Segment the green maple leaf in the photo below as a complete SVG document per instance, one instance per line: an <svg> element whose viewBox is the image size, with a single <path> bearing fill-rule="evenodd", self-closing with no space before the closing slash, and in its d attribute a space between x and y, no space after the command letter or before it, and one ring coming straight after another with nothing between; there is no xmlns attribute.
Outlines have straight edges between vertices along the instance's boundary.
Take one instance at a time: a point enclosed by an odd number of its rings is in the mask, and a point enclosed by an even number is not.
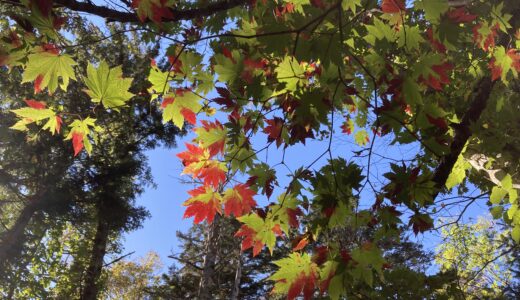
<svg viewBox="0 0 520 300"><path fill-rule="evenodd" d="M94 132L103 130L95 124L96 120L92 118L88 117L81 120L75 120L69 125L70 129L69 133L64 140L69 140L73 139L75 133L79 133L83 136L82 140L84 147L88 154L90 154L92 150L92 144L90 141L89 136L94 137Z"/></svg>
<svg viewBox="0 0 520 300"><path fill-rule="evenodd" d="M108 65L105 61L102 61L97 69L89 63L87 70L87 76L85 79L85 83L89 89L84 90L91 98L93 102L99 103L100 102L107 108L116 108L124 105L133 95L133 94L128 91L133 80L129 78L123 78L121 65L110 69Z"/></svg>
<svg viewBox="0 0 520 300"><path fill-rule="evenodd" d="M445 186L446 184L447 189L450 189L459 184L463 182L466 176L466 170L470 168L472 166L467 162L466 162L462 154L460 154L447 180Z"/></svg>
<svg viewBox="0 0 520 300"><path fill-rule="evenodd" d="M272 220L268 219L265 220L263 219L255 213L237 218L240 222L252 229L255 233L254 240L259 241L263 244L267 246L271 254L276 244L276 236L272 229L275 224L273 224Z"/></svg>
<svg viewBox="0 0 520 300"><path fill-rule="evenodd" d="M76 79L73 67L76 63L71 57L65 54L61 55L57 55L49 52L39 52L28 56L28 61L25 70L23 74L22 83L31 82L41 77L40 89L48 88L50 93L52 93L59 87L64 91L66 91L70 79L75 80ZM58 79L60 76L63 82L60 84Z"/></svg>
<svg viewBox="0 0 520 300"><path fill-rule="evenodd" d="M48 119L42 128L44 130L48 129L53 135L58 132L61 125L61 118L58 117L52 109L37 109L30 107L26 107L14 110L10 110L22 119L9 128L21 131L27 131L27 125L34 122L38 123L41 121Z"/></svg>
<svg viewBox="0 0 520 300"><path fill-rule="evenodd" d="M291 91L297 91L298 87L305 83L307 80L304 75L305 69L298 62L294 57L286 56L281 63L277 66L276 70L277 76L279 82L285 83L285 89Z"/></svg>
<svg viewBox="0 0 520 300"><path fill-rule="evenodd" d="M406 26L401 30L399 31L398 40L398 46L401 47L406 46L408 50L409 49L418 49L420 45L424 40L421 34L421 32L418 26L410 27Z"/></svg>
<svg viewBox="0 0 520 300"><path fill-rule="evenodd" d="M186 118L185 111L188 111L194 114L198 113L202 107L200 103L200 98L192 92L185 91L182 95L166 95L164 99L170 98L174 98L173 102L165 106L163 113L163 122L173 121L171 122L179 128L182 129Z"/></svg>
<svg viewBox="0 0 520 300"><path fill-rule="evenodd" d="M227 57L221 54L214 55L215 62L214 69L218 76L218 80L221 82L232 83L236 81L239 77L243 68L240 57L240 53L236 50L231 51L231 56L233 57L234 61Z"/></svg>
<svg viewBox="0 0 520 300"><path fill-rule="evenodd" d="M434 23L438 23L441 15L445 13L449 9L449 5L447 0L422 0L415 3L415 8L424 10L426 20Z"/></svg>
<svg viewBox="0 0 520 300"><path fill-rule="evenodd" d="M365 146L369 141L369 137L367 131L363 129L356 132L354 138L355 142L360 146Z"/></svg>
<svg viewBox="0 0 520 300"><path fill-rule="evenodd" d="M158 94L162 94L169 91L169 80L172 80L170 72L164 72L160 70L157 66L152 66L149 73L148 80L152 85L148 90L152 95L152 100L157 98Z"/></svg>

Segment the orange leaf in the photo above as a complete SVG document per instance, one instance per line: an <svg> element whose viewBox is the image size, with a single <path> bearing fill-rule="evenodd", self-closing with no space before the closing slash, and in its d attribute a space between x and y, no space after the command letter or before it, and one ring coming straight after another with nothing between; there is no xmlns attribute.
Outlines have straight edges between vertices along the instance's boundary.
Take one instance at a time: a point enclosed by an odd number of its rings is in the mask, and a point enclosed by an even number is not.
<svg viewBox="0 0 520 300"><path fill-rule="evenodd" d="M304 239L301 239L297 245L293 248L293 251L297 251L303 249L308 243L309 242L307 238L302 238Z"/></svg>
<svg viewBox="0 0 520 300"><path fill-rule="evenodd" d="M41 92L42 91L41 86L41 84L43 80L43 74L42 76L41 74L37 76L34 82L34 92L37 93Z"/></svg>
<svg viewBox="0 0 520 300"><path fill-rule="evenodd" d="M198 224L206 219L209 224L213 221L215 216L217 212L221 213L220 197L219 193L212 191L214 190L207 186L202 186L188 192L192 197L182 204L188 207L186 210L183 217L184 218L194 217L194 223Z"/></svg>
<svg viewBox="0 0 520 300"><path fill-rule="evenodd" d="M381 7L383 12L386 13L398 13L402 11L405 11L405 4L403 0L383 0L382 3Z"/></svg>
<svg viewBox="0 0 520 300"><path fill-rule="evenodd" d="M182 108L181 111L181 113L186 121L191 124L194 125L196 124L196 114L192 111L191 110L186 108Z"/></svg>
<svg viewBox="0 0 520 300"><path fill-rule="evenodd" d="M46 105L44 102L28 99L24 100L24 101L29 107L40 110L41 109L45 109Z"/></svg>
<svg viewBox="0 0 520 300"><path fill-rule="evenodd" d="M252 208L256 206L256 203L253 197L256 193L250 189L248 185L244 184L238 184L232 189L228 189L224 194L223 200L224 202L224 211L225 215L230 216L232 213L235 217L239 217L250 212Z"/></svg>
<svg viewBox="0 0 520 300"><path fill-rule="evenodd" d="M75 156L82 150L84 146L83 141L84 136L83 133L78 132L74 132L72 135L72 140L74 151L74 156Z"/></svg>

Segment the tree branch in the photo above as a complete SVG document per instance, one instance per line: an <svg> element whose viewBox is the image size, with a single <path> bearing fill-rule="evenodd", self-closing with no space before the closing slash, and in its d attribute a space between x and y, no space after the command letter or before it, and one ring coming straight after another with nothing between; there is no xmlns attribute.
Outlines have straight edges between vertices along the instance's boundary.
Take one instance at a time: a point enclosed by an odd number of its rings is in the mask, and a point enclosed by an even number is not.
<svg viewBox="0 0 520 300"><path fill-rule="evenodd" d="M434 173L433 181L435 182L437 188L441 189L444 187L449 175L465 145L472 133L470 128L472 123L475 123L480 117L486 106L495 82L488 76L486 76L477 83L473 91L473 100L463 117L461 123L456 126L454 139L450 146L450 152L441 157L441 161ZM434 194L435 199L438 194Z"/></svg>
<svg viewBox="0 0 520 300"><path fill-rule="evenodd" d="M79 12L89 13L110 20L122 22L139 22L139 20L136 13L124 12L112 9L104 6L100 6L87 2L81 2L74 0L55 0L55 5ZM247 4L247 0L223 0L221 1L211 3L204 7L181 10L173 8L171 11L173 17L164 20L167 22L174 22L182 20L188 20L200 17L210 16L216 13ZM12 2L19 2L19 0L15 0Z"/></svg>

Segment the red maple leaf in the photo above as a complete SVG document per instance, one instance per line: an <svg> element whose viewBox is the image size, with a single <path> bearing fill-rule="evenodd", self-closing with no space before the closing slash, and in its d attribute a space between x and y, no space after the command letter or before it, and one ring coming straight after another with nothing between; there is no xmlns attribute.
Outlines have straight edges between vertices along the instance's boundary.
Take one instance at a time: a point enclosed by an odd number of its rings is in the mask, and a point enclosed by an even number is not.
<svg viewBox="0 0 520 300"><path fill-rule="evenodd" d="M186 121L191 124L194 125L196 124L196 114L191 110L186 108L182 108L181 111L181 113Z"/></svg>
<svg viewBox="0 0 520 300"><path fill-rule="evenodd" d="M342 124L340 128L341 128L343 133L345 133L349 135L352 133L353 128L353 124L352 122L348 122L351 120L347 117L346 121Z"/></svg>
<svg viewBox="0 0 520 300"><path fill-rule="evenodd" d="M437 127L443 130L448 130L448 124L444 118L441 117L435 118L429 115L426 115L427 119L428 117L428 122L431 122L429 123L436 126L434 127Z"/></svg>
<svg viewBox="0 0 520 300"><path fill-rule="evenodd" d="M56 120L56 128L55 126L56 133L59 133L61 129L62 124L63 122L61 117L59 116L55 116Z"/></svg>
<svg viewBox="0 0 520 300"><path fill-rule="evenodd" d="M278 148L282 143L283 141L282 135L281 135L284 124L284 120L278 117L274 117L274 118L270 120L266 120L267 125L263 130L264 133L268 134L268 142L276 141L276 144Z"/></svg>
<svg viewBox="0 0 520 300"><path fill-rule="evenodd" d="M45 109L46 105L44 102L34 100L30 99L23 100L29 107L40 110L43 109Z"/></svg>
<svg viewBox="0 0 520 300"><path fill-rule="evenodd" d="M385 13L398 13L406 10L404 0L383 0L381 6L382 11Z"/></svg>
<svg viewBox="0 0 520 300"><path fill-rule="evenodd" d="M167 97L165 98L164 98L162 102L160 107L164 109L165 108L170 104L172 104L175 100L175 98L171 97Z"/></svg>
<svg viewBox="0 0 520 300"><path fill-rule="evenodd" d="M43 50L46 52L50 53L54 55L58 55L59 54L59 50L55 44L49 43L44 43L42 46Z"/></svg>
<svg viewBox="0 0 520 300"><path fill-rule="evenodd" d="M163 19L169 19L173 18L173 14L169 7L166 6L166 4L167 0L161 0L160 5L153 3L152 4L152 20L157 23L161 23Z"/></svg>
<svg viewBox="0 0 520 300"><path fill-rule="evenodd" d="M449 11L447 15L449 19L457 23L466 23L471 22L477 18L477 16L469 13L466 8L466 7L463 6Z"/></svg>
<svg viewBox="0 0 520 300"><path fill-rule="evenodd" d="M206 147L209 150L210 156L214 156L220 153L224 152L225 143L225 139L222 139L211 144ZM211 122L204 120L201 121L202 125L202 128L208 132L215 129L218 130L223 130L224 128L223 126L218 120L214 122Z"/></svg>
<svg viewBox="0 0 520 300"><path fill-rule="evenodd" d="M241 245L241 250L244 251L250 248L253 248L253 257L259 254L264 246L264 244L261 240L257 239L256 238L257 232L253 229L246 225L242 225L240 229L236 232L235 236L238 237L242 237L243 239Z"/></svg>
<svg viewBox="0 0 520 300"><path fill-rule="evenodd" d="M225 88L221 87L216 87L216 89L220 97L218 97L211 100L218 104L224 106L228 109L232 108L236 106L235 102L232 100L232 96L229 90Z"/></svg>
<svg viewBox="0 0 520 300"><path fill-rule="evenodd" d="M48 17L50 14L52 10L54 0L31 0L31 4L36 6L38 10L42 15L44 17Z"/></svg>
<svg viewBox="0 0 520 300"><path fill-rule="evenodd" d="M435 50L436 50L441 53L445 53L447 49L446 48L442 43L433 36L433 32L432 28L428 28L426 33L429 41Z"/></svg>
<svg viewBox="0 0 520 300"><path fill-rule="evenodd" d="M497 22L495 25L490 28L490 34L488 34L485 38L479 31L483 24L479 24L475 25L472 29L473 33L473 38L474 42L478 44L483 50L488 51L490 47L494 47L495 45L495 40L498 34L498 30L500 29L500 26Z"/></svg>
<svg viewBox="0 0 520 300"><path fill-rule="evenodd" d="M183 205L187 206L186 210L183 216L185 218L194 217L194 223L197 224L205 220L209 223L212 223L217 212L220 213L221 211L220 200L216 193L210 188L205 186L200 187L187 192L192 196Z"/></svg>
<svg viewBox="0 0 520 300"><path fill-rule="evenodd" d="M520 71L520 53L519 55L516 49L510 49L507 51L507 55L512 59L512 66L516 71Z"/></svg>
<svg viewBox="0 0 520 300"><path fill-rule="evenodd" d="M230 59L234 64L236 64L236 60L233 57L231 52L228 48L223 45L221 46L222 48L222 54L226 57Z"/></svg>
<svg viewBox="0 0 520 300"><path fill-rule="evenodd" d="M293 249L293 251L296 251L301 250L307 245L309 241L308 239L304 237L305 238L301 238L297 244Z"/></svg>
<svg viewBox="0 0 520 300"><path fill-rule="evenodd" d="M500 78L501 78L502 72L503 71L501 66L497 65L496 62L495 58L493 58L490 60L489 67L491 70L492 76L492 80L494 81Z"/></svg>
<svg viewBox="0 0 520 300"><path fill-rule="evenodd" d="M296 299L299 295L303 293L304 299L312 299L316 282L317 277L318 277L315 270L311 270L308 275L302 271L294 282L290 286L288 292L287 299L290 300Z"/></svg>
<svg viewBox="0 0 520 300"><path fill-rule="evenodd" d="M209 185L215 188L218 188L219 184L223 183L226 179L226 172L219 166L219 162L215 161L208 161L203 168L199 170L198 174L195 176L202 179L205 185Z"/></svg>
<svg viewBox="0 0 520 300"><path fill-rule="evenodd" d="M238 184L224 194L223 200L224 202L224 211L225 215L230 216L232 213L235 217L239 217L248 213L253 209L257 204L253 197L256 193L252 190L251 190L247 184Z"/></svg>
<svg viewBox="0 0 520 300"><path fill-rule="evenodd" d="M296 228L299 226L299 222L297 218L299 216L303 215L303 213L300 208L294 208L296 209L288 208L287 207L288 222L291 227Z"/></svg>
<svg viewBox="0 0 520 300"><path fill-rule="evenodd" d="M84 136L83 133L79 132L74 132L72 135L72 140L74 151L74 156L75 156L82 150L84 146L83 141Z"/></svg>
<svg viewBox="0 0 520 300"><path fill-rule="evenodd" d="M453 65L447 62L444 63L439 65L435 65L431 67L432 71L436 73L437 77L432 74L429 75L428 80L426 80L426 84L433 88L437 90L442 90L442 85L446 85L450 83L449 75L446 73L453 69Z"/></svg>
<svg viewBox="0 0 520 300"><path fill-rule="evenodd" d="M37 76L34 82L34 92L37 93L41 92L42 91L41 86L41 84L43 80L43 74L42 76L41 74Z"/></svg>
<svg viewBox="0 0 520 300"><path fill-rule="evenodd" d="M187 166L193 163L199 162L204 156L204 149L192 144L186 143L185 144L187 151L182 152L177 154L177 157L181 159L184 166Z"/></svg>

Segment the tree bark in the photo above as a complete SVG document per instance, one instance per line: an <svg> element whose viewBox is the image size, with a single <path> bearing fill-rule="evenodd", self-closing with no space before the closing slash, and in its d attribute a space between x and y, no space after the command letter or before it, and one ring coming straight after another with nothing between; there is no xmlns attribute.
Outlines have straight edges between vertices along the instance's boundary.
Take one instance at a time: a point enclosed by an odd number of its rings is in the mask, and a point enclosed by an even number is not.
<svg viewBox="0 0 520 300"><path fill-rule="evenodd" d="M109 234L109 226L108 221L104 217L100 207L100 210L96 232L92 247L89 265L87 268L84 287L82 291L81 300L93 300L97 299L100 287L98 282L100 277L103 265L103 261L106 251Z"/></svg>
<svg viewBox="0 0 520 300"><path fill-rule="evenodd" d="M455 129L455 135L453 141L450 146L450 151L440 159L442 160L434 173L433 180L436 184L436 187L441 191L444 187L447 179L466 143L472 134L471 129L471 124L477 122L485 108L495 83L489 76L488 76L481 79L476 85L473 92L474 97L468 109L465 113L460 123ZM437 194L432 198L436 198Z"/></svg>
<svg viewBox="0 0 520 300"><path fill-rule="evenodd" d="M27 204L22 210L14 224L10 229L2 234L0 241L0 266L0 270L4 269L1 266L5 264L10 260L18 256L21 252L26 238L25 234L25 230L27 226L35 214L39 211L41 207L40 198L34 198L34 200ZM0 271L1 275L2 271Z"/></svg>
<svg viewBox="0 0 520 300"><path fill-rule="evenodd" d="M239 247L239 249L237 259L237 265L234 283L231 298L231 300L238 300L239 298L240 286L242 274L242 252Z"/></svg>
<svg viewBox="0 0 520 300"><path fill-rule="evenodd" d="M198 297L199 300L211 300L211 291L215 284L214 278L215 276L215 268L217 256L219 235L219 229L220 217L217 213L213 222L209 225L205 248L205 254L202 271L202 274L199 286Z"/></svg>
<svg viewBox="0 0 520 300"><path fill-rule="evenodd" d="M113 9L106 6L100 6L95 4L90 1L62 0L54 0L55 6L68 8L73 11L87 13L104 18L110 21L129 22L137 23L141 21L135 12L122 11ZM212 2L203 7L181 10L174 8L170 8L171 17L164 17L164 22L175 22L185 20L190 20L199 17L211 16L219 12L228 10L235 7L247 5L248 1L246 0L224 0L216 2ZM20 0L13 0L8 2L15 5L22 5ZM151 22L150 20L146 20L143 22Z"/></svg>

